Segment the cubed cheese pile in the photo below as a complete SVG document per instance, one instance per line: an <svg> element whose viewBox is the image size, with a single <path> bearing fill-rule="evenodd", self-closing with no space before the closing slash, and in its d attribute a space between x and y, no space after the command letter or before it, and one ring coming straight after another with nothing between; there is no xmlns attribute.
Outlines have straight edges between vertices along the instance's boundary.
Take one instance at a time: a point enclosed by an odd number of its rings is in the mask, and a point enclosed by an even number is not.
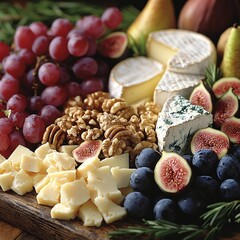
<svg viewBox="0 0 240 240"><path fill-rule="evenodd" d="M78 217L83 221L84 226L100 226L104 220L107 224L121 219L126 215L126 211L121 205L124 195L130 191L129 183L130 177L134 169L129 169L129 157L128 153L101 160L97 157L90 160L86 161L76 168L76 163L71 153L75 146L70 146L62 147L61 153L51 149L47 142L33 152L27 148L19 146L7 160L0 156L0 186L3 191L12 190L18 194L22 195L35 189L37 196L36 196L38 204L51 206L51 218L69 220Z"/></svg>

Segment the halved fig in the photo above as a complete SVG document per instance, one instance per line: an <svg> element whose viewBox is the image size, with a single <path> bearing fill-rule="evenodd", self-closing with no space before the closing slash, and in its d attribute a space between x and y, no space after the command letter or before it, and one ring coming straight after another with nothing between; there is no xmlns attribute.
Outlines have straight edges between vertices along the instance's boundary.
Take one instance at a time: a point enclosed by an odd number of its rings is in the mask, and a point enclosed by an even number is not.
<svg viewBox="0 0 240 240"><path fill-rule="evenodd" d="M213 112L213 119L214 125L218 128L220 128L224 121L228 118L233 116L237 113L239 105L238 101L238 97L233 93L232 88L228 88L230 89L216 102L216 105Z"/></svg>
<svg viewBox="0 0 240 240"><path fill-rule="evenodd" d="M229 144L229 139L227 135L219 130L214 129L210 127L202 129L201 129L196 132L193 136L191 142L191 151L193 154L200 150L201 149L210 149L214 151L218 156L219 159L223 157L227 152L229 148L230 142Z"/></svg>
<svg viewBox="0 0 240 240"><path fill-rule="evenodd" d="M181 156L176 153L163 151L161 157L157 163L154 170L154 175L155 181L161 190L167 193L176 193L180 192L186 188L189 184L192 176L192 171L187 161Z"/></svg>
<svg viewBox="0 0 240 240"><path fill-rule="evenodd" d="M201 81L199 85L196 87L194 89L190 96L189 100L192 104L202 106L206 111L211 112L212 112L213 107L212 102L211 96L210 94L204 85L202 81Z"/></svg>
<svg viewBox="0 0 240 240"><path fill-rule="evenodd" d="M221 131L225 133L228 137L231 143L236 143L240 144L240 119L233 116L234 117L227 118L224 122L221 127Z"/></svg>
<svg viewBox="0 0 240 240"><path fill-rule="evenodd" d="M98 157L101 151L102 147L102 141L100 140L88 140L90 141L86 141L80 144L77 148L72 151L72 154L77 163L82 163L87 160L92 160L90 159L96 158Z"/></svg>
<svg viewBox="0 0 240 240"><path fill-rule="evenodd" d="M110 58L118 58L122 56L125 52L127 48L128 44L128 37L126 33L125 32L117 31L119 32L114 32L109 34L102 39L100 41L98 45L98 49L101 55Z"/></svg>
<svg viewBox="0 0 240 240"><path fill-rule="evenodd" d="M240 100L240 79L233 77L224 77L215 82L212 87L212 90L216 97L219 98L231 88L233 89L233 93L237 95Z"/></svg>

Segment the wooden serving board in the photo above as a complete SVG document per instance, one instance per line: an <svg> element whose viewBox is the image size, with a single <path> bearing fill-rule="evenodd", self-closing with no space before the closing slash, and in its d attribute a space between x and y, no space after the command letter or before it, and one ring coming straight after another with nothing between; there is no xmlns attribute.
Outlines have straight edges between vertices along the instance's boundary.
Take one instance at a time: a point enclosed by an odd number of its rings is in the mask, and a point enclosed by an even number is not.
<svg viewBox="0 0 240 240"><path fill-rule="evenodd" d="M29 233L41 239L62 240L108 240L107 234L115 229L125 227L131 225L137 224L126 219L125 220L119 221L109 225L105 224L100 227L84 227L81 221L77 219L68 221L56 220L51 218L50 213L51 208L47 206L42 206L37 204L36 198L36 194L33 192L27 194L23 196L19 196L15 193L10 191L8 192L4 192L0 189L0 219Z"/></svg>

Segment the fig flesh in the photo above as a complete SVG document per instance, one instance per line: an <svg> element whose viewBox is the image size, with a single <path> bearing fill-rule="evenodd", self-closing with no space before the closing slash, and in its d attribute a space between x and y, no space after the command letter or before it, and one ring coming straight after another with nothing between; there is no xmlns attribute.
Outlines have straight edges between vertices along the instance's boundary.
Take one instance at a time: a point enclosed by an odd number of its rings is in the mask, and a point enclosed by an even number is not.
<svg viewBox="0 0 240 240"><path fill-rule="evenodd" d="M231 87L217 102L215 108L213 112L213 119L214 125L218 128L220 128L224 121L228 118L233 116L237 113L239 105L238 100L238 98L233 92Z"/></svg>
<svg viewBox="0 0 240 240"><path fill-rule="evenodd" d="M230 117L225 120L221 127L221 131L225 133L228 137L230 141L230 142L240 144L240 119L235 117Z"/></svg>
<svg viewBox="0 0 240 240"><path fill-rule="evenodd" d="M210 127L202 129L201 129L196 132L193 136L191 142L191 152L194 154L198 151L202 149L210 149L214 151L217 155L219 159L223 157L227 152L229 148L230 142L229 144L229 139L227 135L219 130L214 129Z"/></svg>
<svg viewBox="0 0 240 240"><path fill-rule="evenodd" d="M199 85L196 87L194 89L190 96L189 101L192 103L190 104L202 106L206 111L211 112L212 112L213 107L212 102L211 96L210 94L204 85L202 81L201 81Z"/></svg>
<svg viewBox="0 0 240 240"><path fill-rule="evenodd" d="M233 93L237 95L240 100L240 79L233 77L224 77L215 82L212 87L212 90L216 97L219 98L231 88L233 89Z"/></svg>
<svg viewBox="0 0 240 240"><path fill-rule="evenodd" d="M128 37L126 33L119 31L118 32L114 32L109 34L102 39L99 43L98 46L98 50L99 52L102 56L115 59L116 58L120 58L125 52L127 48L128 44Z"/></svg>
<svg viewBox="0 0 240 240"><path fill-rule="evenodd" d="M99 155L101 151L102 145L102 141L100 140L88 140L90 141L85 141L78 146L77 148L72 151L72 154L76 162L81 163L85 162L85 161L93 159L98 158Z"/></svg>
<svg viewBox="0 0 240 240"><path fill-rule="evenodd" d="M189 184L191 179L192 173L192 171L187 161L181 156L176 153L163 151L161 157L157 163L154 170L154 177L155 181L161 190L167 193L176 193L180 192L186 188Z"/></svg>

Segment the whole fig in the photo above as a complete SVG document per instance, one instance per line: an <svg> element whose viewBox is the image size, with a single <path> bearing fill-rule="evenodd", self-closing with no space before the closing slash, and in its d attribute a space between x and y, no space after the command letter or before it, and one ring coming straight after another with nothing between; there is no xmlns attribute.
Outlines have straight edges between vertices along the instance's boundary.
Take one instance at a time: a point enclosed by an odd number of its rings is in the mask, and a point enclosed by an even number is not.
<svg viewBox="0 0 240 240"><path fill-rule="evenodd" d="M180 29L184 29L193 31L201 33L209 37L216 44L220 36L227 28L232 26L235 23L239 22L240 18L240 2L237 0L225 1L227 0L188 0L181 10L179 17L178 26Z"/></svg>

